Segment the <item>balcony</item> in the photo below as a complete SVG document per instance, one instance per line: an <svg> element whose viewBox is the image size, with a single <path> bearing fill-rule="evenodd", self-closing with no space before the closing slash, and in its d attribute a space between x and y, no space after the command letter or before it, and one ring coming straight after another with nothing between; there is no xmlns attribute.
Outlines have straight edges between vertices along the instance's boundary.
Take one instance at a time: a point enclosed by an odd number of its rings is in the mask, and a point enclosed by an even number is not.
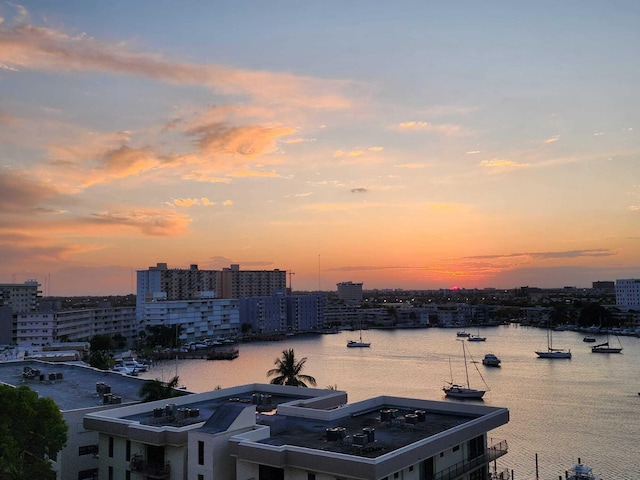
<svg viewBox="0 0 640 480"><path fill-rule="evenodd" d="M130 470L133 472L145 475L147 478L165 480L170 478L170 463L150 462L146 461L141 455L133 455L130 462Z"/></svg>
<svg viewBox="0 0 640 480"><path fill-rule="evenodd" d="M456 480L466 475L472 471L478 468L489 465L489 463L506 454L508 449L507 440L503 440L498 443L490 446L486 452L472 459L460 462L439 472L434 475L433 480Z"/></svg>

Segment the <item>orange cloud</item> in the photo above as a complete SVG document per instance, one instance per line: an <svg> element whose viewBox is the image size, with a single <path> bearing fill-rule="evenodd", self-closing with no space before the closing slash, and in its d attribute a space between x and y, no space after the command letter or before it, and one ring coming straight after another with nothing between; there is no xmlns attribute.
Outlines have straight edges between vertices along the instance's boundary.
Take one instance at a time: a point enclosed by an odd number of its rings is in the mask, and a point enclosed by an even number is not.
<svg viewBox="0 0 640 480"><path fill-rule="evenodd" d="M135 229L148 236L171 236L183 233L192 220L187 216L166 210L139 209L131 211L110 211L92 214L89 220L89 222L99 226L118 227L126 229Z"/></svg>
<svg viewBox="0 0 640 480"><path fill-rule="evenodd" d="M187 134L197 137L197 145L203 153L214 155L239 155L251 158L274 152L277 148L276 140L280 137L292 134L296 131L290 128L277 126L273 127L256 125L250 126L227 126L220 123L199 126L188 130Z"/></svg>
<svg viewBox="0 0 640 480"><path fill-rule="evenodd" d="M560 136L559 135L555 135L545 140L544 143L547 144L557 142L560 138Z"/></svg>
<svg viewBox="0 0 640 480"><path fill-rule="evenodd" d="M243 171L234 172L227 175L230 177L259 177L278 178L282 176L274 172L268 172L252 170L247 170Z"/></svg>

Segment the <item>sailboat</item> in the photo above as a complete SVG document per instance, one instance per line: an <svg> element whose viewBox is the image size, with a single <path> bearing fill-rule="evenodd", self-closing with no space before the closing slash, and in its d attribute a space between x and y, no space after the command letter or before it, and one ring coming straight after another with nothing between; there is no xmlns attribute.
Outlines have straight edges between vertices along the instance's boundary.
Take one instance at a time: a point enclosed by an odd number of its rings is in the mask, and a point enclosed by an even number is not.
<svg viewBox="0 0 640 480"><path fill-rule="evenodd" d="M370 347L371 343L369 342L364 342L362 339L362 329L360 329L359 332L359 341L353 340L349 340L347 343L347 347L350 348L363 348Z"/></svg>
<svg viewBox="0 0 640 480"><path fill-rule="evenodd" d="M466 358L466 348L464 342L462 342L463 350L463 354L466 378L466 383L465 385L453 383L453 377L450 383L449 381L443 388L445 395L449 397L471 399L481 399L486 392L486 390L479 390L470 387L468 368Z"/></svg>
<svg viewBox="0 0 640 480"><path fill-rule="evenodd" d="M592 353L621 353L623 349L621 345L618 347L614 347L610 345L609 340L609 331L607 328L607 341L603 343L596 345L592 346ZM618 343L620 344L619 338Z"/></svg>
<svg viewBox="0 0 640 480"><path fill-rule="evenodd" d="M561 349L553 348L552 337L552 330L549 325L547 329L547 351L535 351L539 358L556 359L570 359L572 356L570 350Z"/></svg>

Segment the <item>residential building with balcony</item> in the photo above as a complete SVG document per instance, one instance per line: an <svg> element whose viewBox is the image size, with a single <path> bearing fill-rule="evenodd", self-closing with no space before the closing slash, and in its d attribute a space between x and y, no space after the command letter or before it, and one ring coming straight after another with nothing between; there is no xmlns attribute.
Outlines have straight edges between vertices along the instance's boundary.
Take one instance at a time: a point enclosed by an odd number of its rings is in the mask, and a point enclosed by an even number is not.
<svg viewBox="0 0 640 480"><path fill-rule="evenodd" d="M337 295L339 299L348 304L361 304L363 299L363 283L355 283L351 281L346 282L342 282L337 284Z"/></svg>
<svg viewBox="0 0 640 480"><path fill-rule="evenodd" d="M327 480L343 479L380 480L395 478L406 480L486 480L492 462L507 453L507 441L490 442L488 432L509 422L508 409L474 404L382 396L348 404L346 392L265 384L251 384L87 414L84 418L83 427L99 433L99 478L147 479L242 480L293 480L304 479Z"/></svg>
<svg viewBox="0 0 640 480"><path fill-rule="evenodd" d="M65 341L71 342L89 340L96 335L113 335L120 334L126 338L132 338L137 335L139 328L136 321L135 307L115 307L105 306L105 307L23 313L16 315L16 325L15 344L22 346L42 346Z"/></svg>
<svg viewBox="0 0 640 480"><path fill-rule="evenodd" d="M237 337L240 332L240 314L237 299L200 298L191 300L162 300L147 302L143 304L141 331L146 326L154 326L159 325L173 327L180 325L181 329L180 339L186 342L207 338Z"/></svg>

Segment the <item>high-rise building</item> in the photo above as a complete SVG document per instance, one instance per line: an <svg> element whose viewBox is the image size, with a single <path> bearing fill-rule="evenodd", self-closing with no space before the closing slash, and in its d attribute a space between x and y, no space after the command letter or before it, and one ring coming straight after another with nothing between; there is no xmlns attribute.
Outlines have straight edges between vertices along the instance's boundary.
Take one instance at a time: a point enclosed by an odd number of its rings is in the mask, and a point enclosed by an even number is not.
<svg viewBox="0 0 640 480"><path fill-rule="evenodd" d="M30 280L20 284L0 284L0 306L8 306L12 308L14 314L18 313L33 312L37 311L42 292L38 289L40 285L36 280Z"/></svg>
<svg viewBox="0 0 640 480"><path fill-rule="evenodd" d="M626 309L640 310L640 279L617 279L615 285L616 301L616 305L621 308Z"/></svg>
<svg viewBox="0 0 640 480"><path fill-rule="evenodd" d="M222 270L200 270L196 264L192 264L189 269L169 269L166 263L157 263L156 267L150 267L146 270L138 270L137 275L137 296L136 303L138 320L142 320L142 314L145 303L153 300L158 301L161 293L167 301L197 299L203 297L209 297L233 299L248 296L267 296L279 291L286 292L286 270L240 270L239 265L233 265Z"/></svg>

